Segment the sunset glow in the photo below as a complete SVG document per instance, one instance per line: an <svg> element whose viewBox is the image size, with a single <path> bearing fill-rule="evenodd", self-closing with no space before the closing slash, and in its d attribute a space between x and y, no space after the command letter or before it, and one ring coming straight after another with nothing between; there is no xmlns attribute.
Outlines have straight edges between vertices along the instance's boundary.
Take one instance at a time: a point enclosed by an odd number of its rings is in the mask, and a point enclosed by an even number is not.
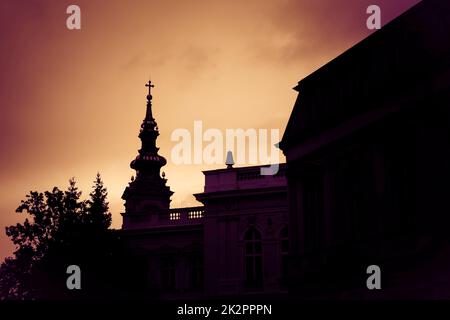
<svg viewBox="0 0 450 320"><path fill-rule="evenodd" d="M5 234L4 227L25 219L14 210L30 190L46 191L54 186L66 188L69 178L75 177L81 190L87 195L97 172L101 173L109 193L108 197L113 215L113 227L120 228L123 203L121 196L134 171L128 166L140 147L138 138L139 126L144 116L147 90L144 86L150 76L155 85L153 92L153 111L161 133L158 139L159 153L169 161L163 169L172 192L172 208L198 204L192 194L203 191L203 170L224 167L225 165L186 164L176 165L170 161L170 152L175 144L170 138L172 132L179 128L193 129L194 121L201 120L205 128L279 129L282 135L297 94L292 88L300 80L371 33L366 27L366 9L373 1L364 0L337 1L333 0L207 1L133 1L78 0L82 17L82 30L68 30L65 26L67 1L23 1L5 0L0 3L0 38L3 46L0 53L1 85L0 148L1 152L0 177L0 259L12 254L13 246ZM379 0L383 25L414 5L418 0Z"/></svg>

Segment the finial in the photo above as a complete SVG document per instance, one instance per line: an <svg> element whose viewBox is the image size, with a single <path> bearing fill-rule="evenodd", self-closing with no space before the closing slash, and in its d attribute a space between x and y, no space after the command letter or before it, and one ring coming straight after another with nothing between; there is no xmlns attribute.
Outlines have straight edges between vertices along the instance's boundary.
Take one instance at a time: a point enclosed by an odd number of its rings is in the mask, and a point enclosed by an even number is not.
<svg viewBox="0 0 450 320"><path fill-rule="evenodd" d="M164 171L162 173L162 178L164 179L166 175Z"/></svg>
<svg viewBox="0 0 450 320"><path fill-rule="evenodd" d="M146 82L145 86L149 88L148 90L150 91L148 91L147 100L149 100L149 102L152 98L151 92L151 88L155 87L154 86L151 81L150 79L148 82L147 84Z"/></svg>
<svg viewBox="0 0 450 320"><path fill-rule="evenodd" d="M227 168L231 169L233 167L234 163L232 151L228 151L227 154L226 158L226 162Z"/></svg>

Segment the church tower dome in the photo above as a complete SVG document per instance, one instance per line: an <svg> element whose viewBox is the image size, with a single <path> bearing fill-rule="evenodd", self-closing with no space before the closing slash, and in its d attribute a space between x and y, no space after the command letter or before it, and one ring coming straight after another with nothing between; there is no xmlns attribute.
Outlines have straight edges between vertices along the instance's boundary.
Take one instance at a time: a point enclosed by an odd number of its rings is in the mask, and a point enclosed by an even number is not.
<svg viewBox="0 0 450 320"><path fill-rule="evenodd" d="M122 197L125 201L125 212L122 213L123 219L123 228L128 229L146 227L157 224L159 220L164 220L168 214L170 203L170 198L173 193L166 184L167 180L161 176L160 170L167 162L165 158L158 154L159 149L156 145L156 141L159 134L158 126L153 116L152 105L152 98L151 90L154 86L150 80L145 86L148 87L146 114L140 128L140 131L138 136L141 141L141 146L135 159L131 161L130 167L136 171L136 178L129 183L124 192Z"/></svg>
<svg viewBox="0 0 450 320"><path fill-rule="evenodd" d="M154 86L150 81L145 85L149 88L149 92L147 96L147 104L146 115L141 125L139 136L142 146L137 156L130 164L131 168L137 171L137 176L141 175L145 176L152 175L158 175L159 177L160 168L167 163L166 159L158 154L159 149L156 145L156 141L159 134L158 127L152 113L152 99L151 90Z"/></svg>

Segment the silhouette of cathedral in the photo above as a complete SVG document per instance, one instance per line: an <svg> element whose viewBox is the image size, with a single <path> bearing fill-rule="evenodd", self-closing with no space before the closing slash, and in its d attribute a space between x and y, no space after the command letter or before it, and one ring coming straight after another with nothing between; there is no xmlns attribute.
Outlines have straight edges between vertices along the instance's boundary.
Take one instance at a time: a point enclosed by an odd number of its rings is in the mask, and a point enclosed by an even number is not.
<svg viewBox="0 0 450 320"><path fill-rule="evenodd" d="M450 298L450 207L449 202L450 186L450 1L427 0L420 3L318 70L299 82L295 89L299 94L280 145L286 156L289 203L290 267L290 294L305 297L401 298ZM377 264L381 269L382 289L371 291L366 287L366 267Z"/></svg>
<svg viewBox="0 0 450 320"><path fill-rule="evenodd" d="M153 85L148 82L149 92L147 99L147 110L139 134L142 145L137 156L130 165L136 172L136 178L131 181L124 191L125 209L123 216L122 234L136 253L145 258L148 272L147 282L149 286L163 298L177 298L259 293L257 292L280 293L284 291L287 268L288 241L287 226L287 189L285 175L285 166L281 165L278 174L271 176L261 176L259 166L235 168L229 162L226 169L204 171L205 183L204 192L194 196L205 206L170 209L170 198L173 193L166 184L166 180L159 170L166 164L166 159L159 155L156 141L159 134L157 125L152 113L152 100L151 89Z"/></svg>
<svg viewBox="0 0 450 320"><path fill-rule="evenodd" d="M152 114L152 97L149 91L146 114L139 136L143 145L131 166L138 174L124 191L125 209L122 234L148 262L148 282L165 297L217 296L255 293L278 294L288 291L291 298L450 298L450 128L450 5L448 1L428 0L420 3L301 81L295 88L299 93L280 145L287 159L276 176L261 176L258 167L227 168L205 172L205 191L194 196L204 205L200 207L169 209L171 192L160 171L167 161L157 153L158 128ZM371 265L380 266L382 274L382 290L368 290L366 268Z"/></svg>

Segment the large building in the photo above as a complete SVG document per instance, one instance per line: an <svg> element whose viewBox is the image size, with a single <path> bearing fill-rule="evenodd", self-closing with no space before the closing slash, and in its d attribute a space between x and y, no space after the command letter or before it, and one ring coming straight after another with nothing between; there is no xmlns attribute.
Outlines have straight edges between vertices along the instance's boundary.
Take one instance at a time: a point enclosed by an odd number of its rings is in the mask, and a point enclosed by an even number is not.
<svg viewBox="0 0 450 320"><path fill-rule="evenodd" d="M159 133L152 112L152 96L148 95L147 112L139 135L143 145L131 167L137 171L136 178L124 192L125 206L123 233L138 253L147 258L149 283L165 297L210 297L241 294L279 294L288 291L292 298L450 298L450 129L450 1L428 0L422 2L298 83L295 88L299 93L280 145L288 160L276 176L261 176L258 167L227 168L205 172L205 191L195 195L202 207L169 209L171 192L159 170L167 161L157 154L156 139ZM367 266L375 265L381 268L381 290L369 290L367 286Z"/></svg>
<svg viewBox="0 0 450 320"><path fill-rule="evenodd" d="M331 297L436 298L450 297L448 245L450 225L450 50L450 2L429 0L422 2L298 83L295 88L299 93L280 146L286 155L289 201L290 269L290 292L303 296ZM382 290L368 291L366 285L366 268L370 265L379 265L382 276Z"/></svg>
<svg viewBox="0 0 450 320"><path fill-rule="evenodd" d="M166 180L160 170L166 163L166 159L159 155L156 140L159 134L157 125L152 113L152 97L150 91L147 97L147 110L139 134L142 145L136 158L131 162L131 166L136 172L136 178L130 182L123 195L125 201L122 234L136 253L145 259L148 272L148 286L163 298L177 298L226 296L238 294L281 293L285 291L287 266L288 243L287 224L287 190L284 165L280 165L280 169L276 175L265 176L260 174L260 166L236 168L229 164L226 168L204 172L205 178L204 192L194 195L204 206L185 208L170 208L170 198L173 193L166 184ZM148 82L149 89L153 86Z"/></svg>

